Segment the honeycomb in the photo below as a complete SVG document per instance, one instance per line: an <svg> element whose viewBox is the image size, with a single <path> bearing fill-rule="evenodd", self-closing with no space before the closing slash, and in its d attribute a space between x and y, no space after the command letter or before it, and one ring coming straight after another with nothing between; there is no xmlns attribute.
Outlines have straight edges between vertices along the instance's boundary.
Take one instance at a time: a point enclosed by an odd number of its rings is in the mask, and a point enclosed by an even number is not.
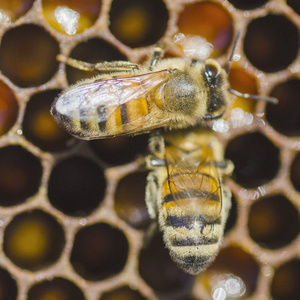
<svg viewBox="0 0 300 300"><path fill-rule="evenodd" d="M1 0L0 5L0 227L0 300L42 300L183 299L220 300L227 299L292 300L300 299L300 249L299 226L300 196L300 59L299 50L300 8L298 0L221 0L203 1L181 0L14 0ZM170 46L174 34L178 32L202 36L214 45L213 57L225 67L238 29L241 33L229 76L231 87L241 92L276 97L279 101L277 105L237 98L225 117L213 123L213 129L224 144L226 157L235 163L235 171L227 183L233 193L231 210L222 247L214 263L204 272L195 277L184 273L170 260L159 233L154 233L152 238L146 238L152 224L143 201L147 172L142 166L143 158L147 153L148 136L124 137L86 142L74 139L57 126L50 115L50 106L59 93L69 85L95 74L78 70L58 62L55 57L59 54L93 63L104 60L128 60L139 63L145 62L159 41ZM172 47L168 46L166 56L177 55Z"/></svg>

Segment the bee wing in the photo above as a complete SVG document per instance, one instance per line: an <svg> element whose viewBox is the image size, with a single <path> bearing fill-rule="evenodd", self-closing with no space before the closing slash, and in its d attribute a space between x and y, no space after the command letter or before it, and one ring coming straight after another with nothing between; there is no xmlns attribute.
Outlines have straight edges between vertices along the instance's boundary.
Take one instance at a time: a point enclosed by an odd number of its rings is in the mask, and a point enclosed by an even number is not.
<svg viewBox="0 0 300 300"><path fill-rule="evenodd" d="M216 165L207 161L208 157L203 157L197 166L193 165L187 160L179 160L173 165L167 166L168 178L167 182L168 186L165 186L166 193L169 193L169 200L172 200L172 204L179 214L189 216L183 222L193 224L196 222L201 223L212 224L217 221L221 213L222 205L221 183Z"/></svg>
<svg viewBox="0 0 300 300"><path fill-rule="evenodd" d="M98 123L107 121L108 118L119 108L124 104L131 102L137 101L136 106L146 105L147 110L147 103L139 103L142 101L146 101L146 94L151 90L162 84L169 79L171 75L168 69L156 72L148 73L134 76L130 75L125 75L121 77L116 76L108 79L102 78L93 82L84 83L72 87L67 90L58 98L54 104L56 112L68 118L76 119L81 122L88 122L96 112ZM133 119L128 120L128 124L138 123L139 119L148 115L143 113L132 116ZM127 124L125 119L123 126ZM156 127L160 127L158 123Z"/></svg>

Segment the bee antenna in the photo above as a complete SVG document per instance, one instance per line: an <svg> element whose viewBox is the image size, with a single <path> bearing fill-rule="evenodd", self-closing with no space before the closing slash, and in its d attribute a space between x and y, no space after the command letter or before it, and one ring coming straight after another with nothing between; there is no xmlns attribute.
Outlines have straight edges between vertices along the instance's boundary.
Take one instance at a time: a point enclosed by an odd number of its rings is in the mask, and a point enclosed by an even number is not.
<svg viewBox="0 0 300 300"><path fill-rule="evenodd" d="M233 89L229 88L228 91L233 94L239 97L250 99L259 100L261 100L269 103L276 104L278 103L278 99L273 97L264 97L262 96L249 94L245 93L241 93ZM228 61L226 69L226 73L229 74L231 65L236 47L241 34L241 30L239 27L234 43L229 60Z"/></svg>
<svg viewBox="0 0 300 300"><path fill-rule="evenodd" d="M262 100L266 102L273 103L271 104L276 104L278 103L278 99L273 97L265 97L257 95L249 94L245 93L241 93L233 89L229 88L228 91L233 94L239 97L251 99L256 100Z"/></svg>
<svg viewBox="0 0 300 300"><path fill-rule="evenodd" d="M238 41L240 37L241 31L241 29L239 28L235 39L233 47L231 53L230 57L228 61L226 69L226 73L229 74L230 69L234 54L235 51L237 46Z"/></svg>

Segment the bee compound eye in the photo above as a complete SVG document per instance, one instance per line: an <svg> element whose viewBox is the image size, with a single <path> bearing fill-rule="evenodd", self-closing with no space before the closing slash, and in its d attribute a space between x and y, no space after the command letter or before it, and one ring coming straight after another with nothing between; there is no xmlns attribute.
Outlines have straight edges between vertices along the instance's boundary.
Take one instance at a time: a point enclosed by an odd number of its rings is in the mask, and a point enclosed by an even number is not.
<svg viewBox="0 0 300 300"><path fill-rule="evenodd" d="M220 110L223 105L221 99L214 97L211 101L207 110L209 113L213 113L219 110Z"/></svg>

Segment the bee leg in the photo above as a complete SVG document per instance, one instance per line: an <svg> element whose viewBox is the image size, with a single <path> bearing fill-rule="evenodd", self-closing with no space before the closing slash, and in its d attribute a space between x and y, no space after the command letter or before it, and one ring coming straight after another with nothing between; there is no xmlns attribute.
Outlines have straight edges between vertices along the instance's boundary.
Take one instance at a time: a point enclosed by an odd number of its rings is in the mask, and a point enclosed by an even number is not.
<svg viewBox="0 0 300 300"><path fill-rule="evenodd" d="M216 161L216 166L221 169L223 174L225 175L229 175L233 172L234 168L234 166L231 160L223 160L225 161L217 162Z"/></svg>
<svg viewBox="0 0 300 300"><path fill-rule="evenodd" d="M221 161L216 161L210 162L207 164L213 165L219 169L220 169L223 174L226 175L230 175L233 171L234 167L233 163L229 160L225 160Z"/></svg>
<svg viewBox="0 0 300 300"><path fill-rule="evenodd" d="M95 69L94 64L89 63L78 60L77 60L70 58L67 57L63 55L59 54L58 56L57 54L57 60L75 68L80 69L78 70L90 71L94 71Z"/></svg>
<svg viewBox="0 0 300 300"><path fill-rule="evenodd" d="M128 61L113 61L109 62L106 61L102 62L95 64L95 69L100 72L130 72L134 70L139 70L140 66L138 64L132 63Z"/></svg>
<svg viewBox="0 0 300 300"><path fill-rule="evenodd" d="M149 214L152 219L156 219L157 217L157 200L159 196L160 198L160 187L158 178L155 173L155 171L151 171L148 175L147 178L147 182L145 194L145 200L147 208Z"/></svg>
<svg viewBox="0 0 300 300"><path fill-rule="evenodd" d="M163 49L161 47L157 46L158 47L155 47L150 64L149 71L152 71L154 67L155 67L157 63L161 58L163 53Z"/></svg>
<svg viewBox="0 0 300 300"><path fill-rule="evenodd" d="M57 56L57 60L78 69L86 71L96 71L108 73L113 72L130 72L134 70L138 70L140 65L132 63L128 61L122 61L102 62L94 64L90 63L89 63L74 59L65 57L65 56L60 54Z"/></svg>
<svg viewBox="0 0 300 300"><path fill-rule="evenodd" d="M232 199L232 194L230 188L224 184L222 186L222 190L223 206L222 210L223 209L225 214L224 215L226 219L229 213L232 204L231 197Z"/></svg>
<svg viewBox="0 0 300 300"><path fill-rule="evenodd" d="M154 235L157 231L158 228L157 217L158 214L157 211L158 196L160 199L161 192L160 183L155 171L151 171L147 177L147 182L145 196L145 200L149 215L153 221L150 225L148 229L146 231L144 237L144 247L148 247L147 246Z"/></svg>
<svg viewBox="0 0 300 300"><path fill-rule="evenodd" d="M163 137L160 133L159 131L154 131L153 133L152 131L149 141L149 149L152 154L159 159L163 159L164 158L165 150L165 142ZM156 165L158 164L154 164L152 165ZM161 164L164 165L166 164Z"/></svg>

